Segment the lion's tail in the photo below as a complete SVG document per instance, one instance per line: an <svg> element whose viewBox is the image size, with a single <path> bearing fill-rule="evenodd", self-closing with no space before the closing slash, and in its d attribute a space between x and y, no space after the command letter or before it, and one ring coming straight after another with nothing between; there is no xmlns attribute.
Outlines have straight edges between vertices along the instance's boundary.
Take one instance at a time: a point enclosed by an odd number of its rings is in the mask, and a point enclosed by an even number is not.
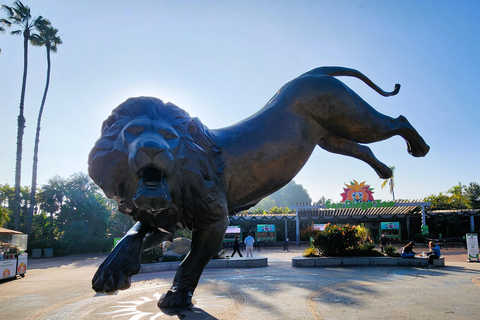
<svg viewBox="0 0 480 320"><path fill-rule="evenodd" d="M360 72L354 69L332 66L327 67L323 67L317 68L311 71L315 74L322 73L333 77L340 76L348 76L355 77L365 82L369 86L377 92L383 96L390 96L395 95L399 92L400 88L400 84L395 84L395 89L391 92L387 92L383 90L374 83L366 76Z"/></svg>

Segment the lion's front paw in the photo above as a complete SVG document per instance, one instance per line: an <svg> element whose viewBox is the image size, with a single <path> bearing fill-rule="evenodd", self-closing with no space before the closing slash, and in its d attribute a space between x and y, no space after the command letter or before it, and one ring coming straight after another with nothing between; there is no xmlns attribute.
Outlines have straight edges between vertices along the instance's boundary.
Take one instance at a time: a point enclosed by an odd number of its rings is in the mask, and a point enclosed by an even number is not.
<svg viewBox="0 0 480 320"><path fill-rule="evenodd" d="M103 268L98 270L92 280L92 288L98 293L113 294L119 290L124 290L129 288L131 284L131 277L125 274L121 271L110 268Z"/></svg>
<svg viewBox="0 0 480 320"><path fill-rule="evenodd" d="M180 290L173 286L167 293L163 294L158 303L159 308L164 309L185 309L189 308L193 306L192 301L193 292L193 288L189 288L184 290Z"/></svg>

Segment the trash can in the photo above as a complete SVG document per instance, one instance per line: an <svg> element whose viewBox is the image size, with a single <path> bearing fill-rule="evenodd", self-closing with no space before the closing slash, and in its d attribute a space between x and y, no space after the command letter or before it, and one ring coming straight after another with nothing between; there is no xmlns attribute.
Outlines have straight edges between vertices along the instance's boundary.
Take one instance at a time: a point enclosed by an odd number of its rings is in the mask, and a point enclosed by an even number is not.
<svg viewBox="0 0 480 320"><path fill-rule="evenodd" d="M32 249L32 258L41 258L42 256L42 249Z"/></svg>
<svg viewBox="0 0 480 320"><path fill-rule="evenodd" d="M43 251L43 255L45 258L49 258L53 257L53 248L44 248Z"/></svg>

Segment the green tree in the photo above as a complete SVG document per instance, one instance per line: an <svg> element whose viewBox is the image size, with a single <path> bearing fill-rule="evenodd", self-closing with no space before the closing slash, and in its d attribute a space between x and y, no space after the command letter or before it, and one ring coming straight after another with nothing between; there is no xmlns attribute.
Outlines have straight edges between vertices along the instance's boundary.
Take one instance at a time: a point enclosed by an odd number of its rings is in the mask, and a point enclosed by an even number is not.
<svg viewBox="0 0 480 320"><path fill-rule="evenodd" d="M57 176L49 180L47 185L42 186L38 195L38 201L40 209L45 213L50 215L50 220L48 224L44 224L44 227L50 228L49 235L59 239L60 248L70 253L93 252L109 250L114 243L107 236L108 223L109 219L116 207L102 195L98 192L98 188L86 174L78 173L73 175L68 179L63 179ZM32 231L39 230L35 228L36 223L32 223ZM34 222L36 222L38 215L34 215Z"/></svg>
<svg viewBox="0 0 480 320"><path fill-rule="evenodd" d="M268 210L268 214L278 214L276 215L287 214L291 212L291 211L288 207L282 208L284 207L276 207L276 206Z"/></svg>
<svg viewBox="0 0 480 320"><path fill-rule="evenodd" d="M0 206L0 227L2 226L10 220L9 214L9 210L6 208L2 206Z"/></svg>
<svg viewBox="0 0 480 320"><path fill-rule="evenodd" d="M24 115L24 104L27 78L28 60L28 46L29 40L37 22L43 19L41 16L37 18L32 17L28 6L23 5L23 3L18 0L14 2L13 6L2 5L2 7L7 13L8 17L4 20L9 22L10 25L17 25L21 29L11 31L11 35L23 35L24 41L24 63L22 84L19 111L19 115L17 119L17 143L16 154L15 177L15 195L13 211L14 219L14 229L18 229L20 222L21 198L21 168L24 130L26 121Z"/></svg>
<svg viewBox="0 0 480 320"><path fill-rule="evenodd" d="M49 179L47 183L41 187L40 191L38 194L38 201L40 205L40 210L46 213L49 218L50 234L53 238L55 231L55 215L58 215L60 213L64 203L65 193L67 181L57 175Z"/></svg>
<svg viewBox="0 0 480 320"><path fill-rule="evenodd" d="M474 208L475 209L480 208L480 186L478 183L474 182L470 182L469 186L467 187L465 191L465 195L467 199L467 203L470 208Z"/></svg>
<svg viewBox="0 0 480 320"><path fill-rule="evenodd" d="M9 21L5 19L1 18L3 19L0 19L0 32L1 34L5 33L6 29L3 27L1 26L4 25L8 27L11 25ZM1 50L0 48L0 52L1 54Z"/></svg>
<svg viewBox="0 0 480 320"><path fill-rule="evenodd" d="M450 199L448 196L442 193L437 194L439 195L429 195L431 196L425 198L424 201L426 202L430 202L431 204L431 209L434 210L442 210L449 209L451 208Z"/></svg>
<svg viewBox="0 0 480 320"><path fill-rule="evenodd" d="M466 202L467 204L467 198L464 192L466 190L466 186L462 185L459 181L459 184L455 186L448 190L448 193L451 194L450 199L450 203L452 207L452 208L459 209L463 209L467 207Z"/></svg>
<svg viewBox="0 0 480 320"><path fill-rule="evenodd" d="M328 199L324 196L322 196L319 200L313 203L314 206L318 206L323 205L328 201L333 201L330 199Z"/></svg>
<svg viewBox="0 0 480 320"><path fill-rule="evenodd" d="M41 103L37 120L36 134L35 138L32 174L32 179L30 200L30 204L27 222L27 232L30 234L32 224L34 207L36 206L35 195L36 195L37 179L38 151L41 126L41 121L44 108L49 87L51 67L50 52L57 52L57 46L63 43L58 34L58 29L53 28L49 20L43 19L36 21L36 27L39 32L38 34L32 34L30 40L31 44L35 46L45 46L47 59L47 67L46 82L43 97Z"/></svg>
<svg viewBox="0 0 480 320"><path fill-rule="evenodd" d="M108 232L113 238L123 237L129 229L133 226L135 222L132 217L115 210L110 216L108 222Z"/></svg>
<svg viewBox="0 0 480 320"><path fill-rule="evenodd" d="M267 211L274 207L284 207L293 206L298 203L306 203L310 204L312 200L307 191L301 184L296 184L295 181L292 181L276 192L269 196L263 199L256 205L250 211L254 211L258 209Z"/></svg>
<svg viewBox="0 0 480 320"><path fill-rule="evenodd" d="M384 180L381 186L381 190L382 189L387 185L388 182L390 193L391 194L392 194L393 201L395 201L394 188L394 176L395 166L389 166L392 172L392 176L389 178Z"/></svg>

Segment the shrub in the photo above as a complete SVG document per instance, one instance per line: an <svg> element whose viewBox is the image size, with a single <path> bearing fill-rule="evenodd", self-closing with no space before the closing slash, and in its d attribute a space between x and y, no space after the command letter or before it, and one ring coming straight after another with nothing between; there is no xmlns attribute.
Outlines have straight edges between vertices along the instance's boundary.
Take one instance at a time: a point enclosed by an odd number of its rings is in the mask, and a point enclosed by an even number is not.
<svg viewBox="0 0 480 320"><path fill-rule="evenodd" d="M337 256L344 255L348 249L353 249L357 247L359 242L359 238L355 230L355 226L345 225L331 225L330 223L325 226L324 231L318 233L317 237L314 240L314 246L320 251L322 255L327 256Z"/></svg>
<svg viewBox="0 0 480 320"><path fill-rule="evenodd" d="M162 258L163 253L163 249L160 245L156 247L152 248L143 252L140 259L142 264L149 263L153 263L158 262L160 258Z"/></svg>
<svg viewBox="0 0 480 320"><path fill-rule="evenodd" d="M309 247L305 249L303 254L301 255L304 257L316 257L320 256L320 253L318 249L313 247Z"/></svg>
<svg viewBox="0 0 480 320"><path fill-rule="evenodd" d="M300 232L301 237L303 238L307 238L307 239L311 237L316 238L321 231L317 229L314 229L312 224L312 226L309 226L304 229L303 228Z"/></svg>
<svg viewBox="0 0 480 320"><path fill-rule="evenodd" d="M162 256L162 258L161 262L168 262L179 261L183 261L186 255L178 256L173 255L170 255L166 256Z"/></svg>
<svg viewBox="0 0 480 320"><path fill-rule="evenodd" d="M360 244L359 246L345 251L344 255L347 256L359 256L366 257L385 256L380 252L376 250L375 249L375 245L371 243Z"/></svg>
<svg viewBox="0 0 480 320"><path fill-rule="evenodd" d="M395 251L398 249L395 246L391 245L388 245L384 247L384 250L387 256L392 257L397 257L401 255Z"/></svg>

